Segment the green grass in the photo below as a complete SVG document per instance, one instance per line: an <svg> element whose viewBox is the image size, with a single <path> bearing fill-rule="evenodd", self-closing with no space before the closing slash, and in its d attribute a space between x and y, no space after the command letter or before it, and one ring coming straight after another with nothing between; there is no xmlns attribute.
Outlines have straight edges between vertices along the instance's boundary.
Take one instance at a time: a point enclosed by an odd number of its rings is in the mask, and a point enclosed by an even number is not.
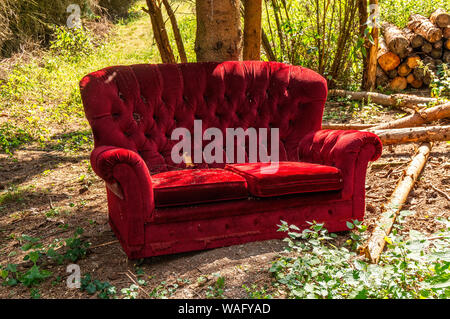
<svg viewBox="0 0 450 319"><path fill-rule="evenodd" d="M94 49L88 41L93 38L89 33L76 35L60 29L56 33L57 37L51 49L26 61L19 60L8 72L9 76L4 82L0 82L0 113L6 113L8 121L6 125L0 117L0 152L11 154L17 149L30 142L38 142L40 147L45 149L49 148L67 151L76 151L80 149L89 149L92 145L89 126L85 119L78 84L82 77L87 74L112 65L126 65L144 63L161 63L151 27L150 18L140 8L146 3L140 0L130 10L131 14L128 19L119 21L113 28L110 37ZM194 43L195 31L195 18L191 13L188 4L182 4L177 11L180 28L185 41L187 51L190 61L195 61ZM169 35L174 48L176 48L169 22L168 25ZM0 65L0 69L8 67ZM80 50L83 54L77 55Z"/></svg>

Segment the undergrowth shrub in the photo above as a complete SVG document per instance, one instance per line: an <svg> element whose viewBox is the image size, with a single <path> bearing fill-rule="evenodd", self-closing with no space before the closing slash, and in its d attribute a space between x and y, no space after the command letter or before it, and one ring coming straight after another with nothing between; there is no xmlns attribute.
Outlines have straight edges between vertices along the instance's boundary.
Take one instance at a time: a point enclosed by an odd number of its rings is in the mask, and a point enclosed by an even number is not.
<svg viewBox="0 0 450 319"><path fill-rule="evenodd" d="M77 228L72 236L66 239L56 239L53 243L45 248L40 238L23 235L17 239L22 245L20 249L26 253L22 261L27 263L20 265L10 263L0 267L0 281L3 286L14 287L12 286L22 285L30 289L30 294L32 298L36 298L40 297L37 287L45 280L53 275L52 271L48 270L46 266L53 262L59 265L63 264L64 262L73 263L80 259L85 257L90 243L81 238L81 236L84 230L81 228Z"/></svg>
<svg viewBox="0 0 450 319"><path fill-rule="evenodd" d="M387 298L391 299L404 298L450 298L450 220L439 220L444 226L439 232L431 236L426 236L416 231L411 230L408 237L401 235L395 230L387 239L387 250L383 253L379 264L370 264L365 258L357 253L358 245L367 237L366 231L358 220L347 224L354 230L352 238L342 245L336 245L332 238L337 236L328 233L323 224L311 223L310 228L300 232L296 225L290 225L282 221L278 231L286 232L288 236L285 240L288 245L286 249L287 253L273 262L270 270L275 280L274 287L290 298L360 299L373 298ZM266 297L267 293L262 295L247 289L249 296Z"/></svg>
<svg viewBox="0 0 450 319"><path fill-rule="evenodd" d="M12 156L12 152L18 147L25 143L26 143L32 139L32 137L30 133L21 128L17 127L9 122L5 122L0 125L0 147L2 151Z"/></svg>
<svg viewBox="0 0 450 319"><path fill-rule="evenodd" d="M57 55L61 56L66 59L75 61L82 57L87 56L92 53L93 49L93 45L91 41L91 36L88 31L82 28L78 28L70 29L64 26L54 26L54 40L51 41L50 48L53 53Z"/></svg>

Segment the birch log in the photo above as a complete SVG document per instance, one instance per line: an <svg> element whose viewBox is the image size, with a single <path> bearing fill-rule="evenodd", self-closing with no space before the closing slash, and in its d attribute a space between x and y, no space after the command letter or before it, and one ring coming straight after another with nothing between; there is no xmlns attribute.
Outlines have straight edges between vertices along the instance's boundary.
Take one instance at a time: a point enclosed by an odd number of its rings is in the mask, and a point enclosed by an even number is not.
<svg viewBox="0 0 450 319"><path fill-rule="evenodd" d="M423 127L405 128L395 129L375 130L371 130L372 133L377 134L384 145L400 144L412 142L423 142L442 141L446 141L450 140L450 126L432 126L430 127Z"/></svg>
<svg viewBox="0 0 450 319"><path fill-rule="evenodd" d="M418 151L408 166L404 175L398 183L388 203L384 207L383 212L378 220L377 225L368 241L364 251L367 258L373 263L378 263L382 252L386 244L386 240L390 233L394 224L396 217L400 211L404 204L419 175L423 169L430 153L432 146L430 143L424 143L419 147Z"/></svg>
<svg viewBox="0 0 450 319"><path fill-rule="evenodd" d="M411 108L420 104L438 103L439 99L427 97L422 97L414 95L406 94L395 94L389 95L373 92L364 92L366 91L358 92L344 90L334 89L329 91L329 96L349 97L353 100L364 101L371 101L377 104L386 106L399 107L404 107Z"/></svg>
<svg viewBox="0 0 450 319"><path fill-rule="evenodd" d="M450 102L448 102L437 106L422 110L411 115L389 122L371 128L371 131L375 130L395 128L399 128L412 127L419 126L423 124L428 123L435 121L439 119L446 118L450 117Z"/></svg>
<svg viewBox="0 0 450 319"><path fill-rule="evenodd" d="M433 24L430 20L419 14L414 14L410 16L410 20L407 25L409 29L425 38L428 41L432 43L439 41L442 37L442 33L441 29Z"/></svg>

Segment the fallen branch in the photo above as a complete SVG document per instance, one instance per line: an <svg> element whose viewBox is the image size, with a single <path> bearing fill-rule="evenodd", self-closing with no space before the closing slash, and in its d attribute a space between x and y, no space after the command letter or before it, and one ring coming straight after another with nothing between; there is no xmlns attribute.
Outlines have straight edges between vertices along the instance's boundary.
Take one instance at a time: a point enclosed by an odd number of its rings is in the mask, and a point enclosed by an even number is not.
<svg viewBox="0 0 450 319"><path fill-rule="evenodd" d="M402 161L392 162L381 162L377 161L370 164L370 165L371 168L375 168L387 166L398 166L406 164L407 162Z"/></svg>
<svg viewBox="0 0 450 319"><path fill-rule="evenodd" d="M356 123L352 124L329 123L322 123L322 129L342 130L362 130L379 125L377 124L360 124Z"/></svg>
<svg viewBox="0 0 450 319"><path fill-rule="evenodd" d="M364 101L370 101L380 105L396 107L404 107L414 109L419 104L437 103L440 101L436 98L422 97L413 95L405 94L397 94L387 95L379 93L373 92L356 92L344 90L330 90L329 93L330 96L349 97L353 100Z"/></svg>
<svg viewBox="0 0 450 319"><path fill-rule="evenodd" d="M421 110L413 114L390 122L376 126L371 128L370 131L385 129L396 128L401 128L419 126L423 124L432 122L443 118L450 117L450 102L449 102L430 108Z"/></svg>
<svg viewBox="0 0 450 319"><path fill-rule="evenodd" d="M386 240L390 233L397 215L401 209L415 183L427 160L432 146L430 143L424 143L419 148L417 153L408 166L404 175L400 180L391 196L390 200L385 206L376 227L363 250L367 258L373 263L378 263L381 254L385 246Z"/></svg>
<svg viewBox="0 0 450 319"><path fill-rule="evenodd" d="M433 126L429 127L407 128L394 129L376 130L370 130L374 133L379 136L383 144L384 145L388 145L405 143L412 142L418 142L445 141L450 140L450 126Z"/></svg>

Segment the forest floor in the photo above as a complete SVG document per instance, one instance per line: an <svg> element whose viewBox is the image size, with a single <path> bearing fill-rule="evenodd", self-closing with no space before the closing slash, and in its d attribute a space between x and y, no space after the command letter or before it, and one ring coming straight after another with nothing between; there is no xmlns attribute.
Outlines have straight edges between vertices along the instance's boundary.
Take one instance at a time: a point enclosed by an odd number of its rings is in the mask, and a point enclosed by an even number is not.
<svg viewBox="0 0 450 319"><path fill-rule="evenodd" d="M223 298L248 298L243 285L269 286L272 280L268 269L286 244L280 240L272 240L210 250L149 258L138 263L128 260L108 224L107 207L104 183L88 168L89 150L79 151L73 154L62 151L43 150L33 144L18 150L13 158L0 154L0 179L6 191L2 194L0 208L1 264L21 263L25 252L21 251L19 238L23 234L41 239L44 246L58 239L70 237L78 226L84 229L83 240L91 243L87 256L77 262L81 268L83 274L89 273L92 277L119 287L129 287L137 277L146 279L147 283L139 297L204 298L219 275L225 279ZM435 217L449 217L450 202L430 186L448 193L450 189L450 145L442 141L433 147L430 158L403 209L414 211L413 215L406 218L403 231L407 232L413 229L429 235L439 229ZM368 168L366 184L367 210L364 222L370 231L374 226L383 204L387 201L403 171L411 159L417 145L406 144L384 148L382 157ZM48 280L40 285L39 290L42 298L88 298L89 294L65 288L66 265L53 265L53 280ZM0 298L29 298L29 289L22 286L8 288L0 286ZM384 121L396 115L396 111L379 110L370 118L375 122ZM327 113L347 109L346 105L338 106L327 106ZM349 233L339 233L338 241L349 239Z"/></svg>
<svg viewBox="0 0 450 319"><path fill-rule="evenodd" d="M107 205L104 183L93 173L89 163L89 156L93 146L91 134L83 113L76 85L82 75L108 65L154 61L155 47L151 42L148 17L143 16L129 24L120 26L111 43L117 53L113 56L103 53L83 61L83 66L64 77L64 81L52 77L55 72L46 73L41 61L29 63L36 65L15 76L31 91L39 91L33 96L22 93L0 103L0 126L10 122L18 127L32 118L35 127L45 127L48 139L25 141L11 154L0 153L0 266L11 264L25 265L22 235L38 238L44 247L72 236L77 228L83 228L82 240L91 244L85 257L77 261L83 275L90 274L92 278L112 284L119 291L143 279L146 283L139 286L139 298L204 298L213 295L219 277L223 280L222 298L249 298L245 286L270 287L273 280L268 269L285 247L285 241L273 240L195 252L149 258L138 262L128 260L108 224ZM436 217L450 217L450 202L435 189L450 193L450 145L444 141L434 145L429 159L403 209L414 212L403 225L403 233L414 229L429 235L438 229ZM382 157L368 168L366 185L367 209L364 224L372 231L381 210L415 152L417 145L411 143L397 146L384 147ZM344 99L327 102L324 121L339 123L380 123L405 115L401 111L372 104L360 104ZM95 298L83 291L66 288L67 263L46 265L53 275L38 286L40 298ZM20 285L9 287L0 285L0 298L30 298L30 289ZM60 97L53 92L41 91L41 86L59 85ZM0 67L0 75L11 73L11 60ZM348 231L338 234L338 241L345 242L349 237ZM29 84L36 69L43 78ZM39 103L54 106L46 111L39 108ZM132 49L124 44L129 37L135 45ZM69 105L69 115L61 111L61 106ZM66 102L62 96L70 96L70 101ZM70 110L76 110L76 115L70 114ZM23 105L28 107L23 115ZM23 80L20 74L27 74Z"/></svg>

